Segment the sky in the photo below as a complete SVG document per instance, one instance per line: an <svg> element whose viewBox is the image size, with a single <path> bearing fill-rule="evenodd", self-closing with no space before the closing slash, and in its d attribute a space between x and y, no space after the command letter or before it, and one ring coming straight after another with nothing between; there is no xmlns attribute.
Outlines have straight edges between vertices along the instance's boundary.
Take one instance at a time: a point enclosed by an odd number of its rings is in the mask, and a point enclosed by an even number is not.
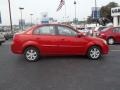
<svg viewBox="0 0 120 90"><path fill-rule="evenodd" d="M24 18L26 22L30 22L31 20L31 15L30 17L31 12L33 15L34 13L33 18L34 23L36 23L40 21L41 17L41 13L44 12L48 12L48 16L51 17L52 17L60 21L63 21L65 16L65 4L60 11L56 12L56 10L60 2L60 0L10 0L11 4L12 18L13 24L18 24L18 22L20 18L20 12L19 7L24 7L23 14L23 20ZM84 20L86 17L91 15L91 8L94 7L95 3L94 5L95 0L76 0L77 4L76 3L77 10L76 15L77 13L77 18L80 20ZM2 18L2 24L0 25L9 25L10 23L9 19L9 15L8 0L0 0L0 10ZM73 20L73 19L75 16L75 7L73 3L74 3L74 0L65 0L66 4L66 14L67 20ZM120 3L120 0L96 0L97 2L97 6L100 7L105 5L109 3L109 2L113 2Z"/></svg>

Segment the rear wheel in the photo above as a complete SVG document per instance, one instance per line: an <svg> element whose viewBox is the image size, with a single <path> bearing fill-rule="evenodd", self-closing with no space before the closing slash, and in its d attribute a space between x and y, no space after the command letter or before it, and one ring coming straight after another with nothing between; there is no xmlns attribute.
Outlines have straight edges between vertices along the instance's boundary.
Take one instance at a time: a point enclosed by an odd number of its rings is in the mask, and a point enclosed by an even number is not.
<svg viewBox="0 0 120 90"><path fill-rule="evenodd" d="M27 61L34 62L39 60L39 55L40 57L39 52L40 51L36 48L32 47L27 47L29 48L26 48L24 52L24 56Z"/></svg>
<svg viewBox="0 0 120 90"><path fill-rule="evenodd" d="M115 42L116 41L112 38L108 38L107 42L109 45L113 45Z"/></svg>
<svg viewBox="0 0 120 90"><path fill-rule="evenodd" d="M102 55L101 50L98 46L93 46L89 48L87 55L90 59L95 60L99 59Z"/></svg>

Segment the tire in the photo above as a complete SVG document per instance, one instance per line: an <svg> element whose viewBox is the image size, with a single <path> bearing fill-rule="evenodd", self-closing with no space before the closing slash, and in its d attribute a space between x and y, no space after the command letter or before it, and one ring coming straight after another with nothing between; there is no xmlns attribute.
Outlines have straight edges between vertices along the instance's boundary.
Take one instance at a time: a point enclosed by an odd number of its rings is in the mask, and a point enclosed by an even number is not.
<svg viewBox="0 0 120 90"><path fill-rule="evenodd" d="M114 38L108 38L107 42L109 45L113 45L115 42Z"/></svg>
<svg viewBox="0 0 120 90"><path fill-rule="evenodd" d="M102 55L101 49L97 46L93 46L89 48L87 55L89 58L90 59L94 60L98 60Z"/></svg>
<svg viewBox="0 0 120 90"><path fill-rule="evenodd" d="M40 55L38 54L40 54L38 49L33 47L29 47L25 49L24 54L25 59L30 62L34 62L39 60Z"/></svg>
<svg viewBox="0 0 120 90"><path fill-rule="evenodd" d="M1 41L0 44L1 45L2 45Z"/></svg>

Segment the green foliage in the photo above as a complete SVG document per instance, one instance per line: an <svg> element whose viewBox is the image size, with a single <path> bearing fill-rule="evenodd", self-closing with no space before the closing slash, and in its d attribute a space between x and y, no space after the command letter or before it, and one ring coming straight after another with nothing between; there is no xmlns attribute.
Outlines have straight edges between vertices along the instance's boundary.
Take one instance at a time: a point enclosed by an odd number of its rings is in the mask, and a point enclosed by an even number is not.
<svg viewBox="0 0 120 90"><path fill-rule="evenodd" d="M111 8L118 7L119 5L117 4L119 3L111 2L105 6L102 6L100 11L101 17L104 17L108 19L112 20L111 13Z"/></svg>

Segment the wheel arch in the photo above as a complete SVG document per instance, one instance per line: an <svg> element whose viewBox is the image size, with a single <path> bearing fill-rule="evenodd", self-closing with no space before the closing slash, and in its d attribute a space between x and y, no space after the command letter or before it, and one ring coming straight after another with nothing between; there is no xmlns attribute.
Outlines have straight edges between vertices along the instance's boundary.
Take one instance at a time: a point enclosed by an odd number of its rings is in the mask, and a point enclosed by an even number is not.
<svg viewBox="0 0 120 90"><path fill-rule="evenodd" d="M86 55L87 55L90 48L94 46L99 47L101 51L102 54L103 52L103 50L101 45L95 44L91 44L93 45L89 45L86 51Z"/></svg>
<svg viewBox="0 0 120 90"><path fill-rule="evenodd" d="M115 37L114 36L110 36L106 39L108 40L109 38L113 38L115 41Z"/></svg>
<svg viewBox="0 0 120 90"><path fill-rule="evenodd" d="M40 50L39 45L35 42L28 42L23 45L23 51L22 49L23 54L26 48L27 49L29 47L31 47L36 48L40 53Z"/></svg>

